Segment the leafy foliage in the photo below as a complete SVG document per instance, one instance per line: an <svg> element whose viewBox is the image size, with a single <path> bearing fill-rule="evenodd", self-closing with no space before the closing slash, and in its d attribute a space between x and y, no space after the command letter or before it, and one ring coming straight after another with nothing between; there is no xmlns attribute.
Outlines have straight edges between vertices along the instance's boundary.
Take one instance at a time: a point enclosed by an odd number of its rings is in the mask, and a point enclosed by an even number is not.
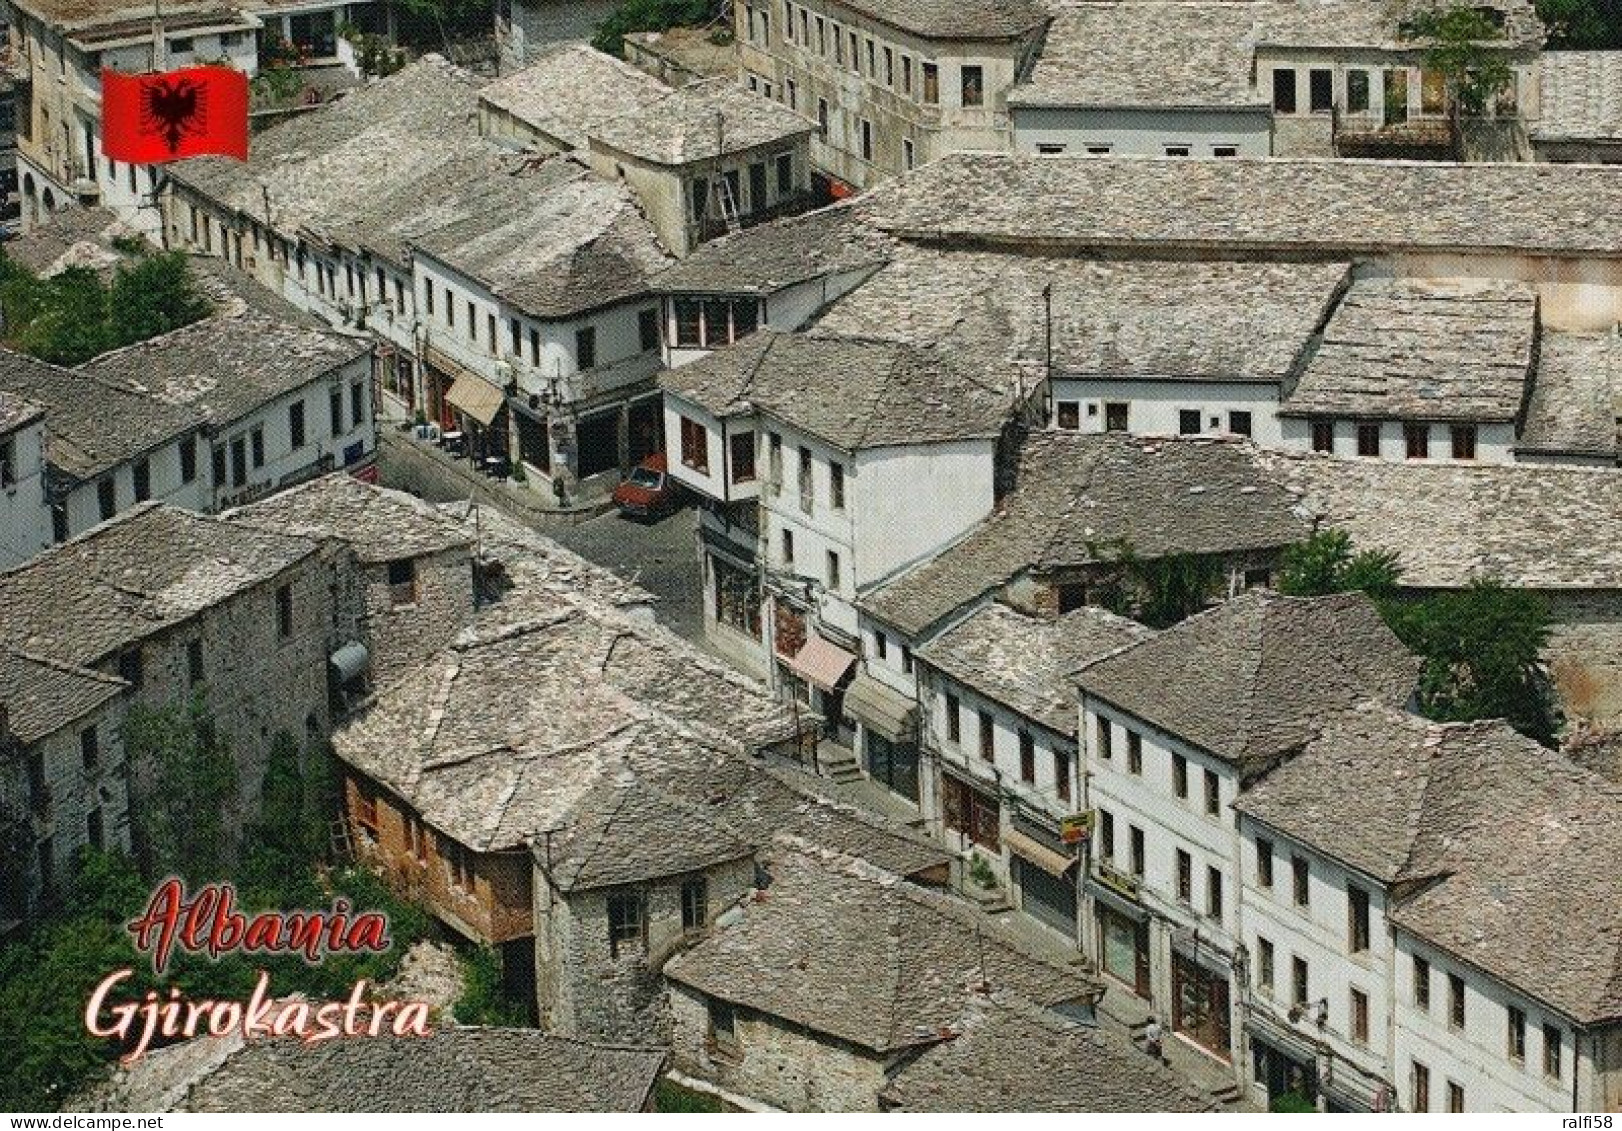
<svg viewBox="0 0 1622 1131"><path fill-rule="evenodd" d="M139 830L148 871L155 876L178 875L194 884L222 874L232 847L230 833L238 786L234 760L200 697L183 708L155 709L136 705L129 714L124 732L130 764L156 767L157 774L152 803L144 807Z"/></svg>
<svg viewBox="0 0 1622 1131"><path fill-rule="evenodd" d="M1099 561L1114 560L1121 567L1113 581L1101 587L1102 604L1113 612L1158 629L1166 628L1204 609L1211 600L1224 592L1227 579L1226 567L1216 558L1193 554L1177 554L1151 559L1140 558L1130 544L1118 541L1107 545L1099 544L1088 547L1092 556Z"/></svg>
<svg viewBox="0 0 1622 1131"><path fill-rule="evenodd" d="M622 55L625 35L632 32L649 31L664 31L674 27L703 25L716 17L718 5L713 0L626 0L597 27L591 44L598 49L614 55Z"/></svg>
<svg viewBox="0 0 1622 1131"><path fill-rule="evenodd" d="M655 1111L661 1113L720 1113L726 1110L720 1098L682 1086L666 1078L662 1078L657 1082L655 1094Z"/></svg>
<svg viewBox="0 0 1622 1131"><path fill-rule="evenodd" d="M1292 596L1319 596L1350 591L1362 591L1374 596L1389 596L1395 592L1402 571L1394 553L1372 551L1352 552L1350 536L1341 530L1327 530L1315 534L1305 542L1289 547L1284 554L1278 586L1280 593Z"/></svg>
<svg viewBox="0 0 1622 1131"><path fill-rule="evenodd" d="M1537 0L1536 7L1549 32L1548 47L1555 49L1622 49L1622 0Z"/></svg>
<svg viewBox="0 0 1622 1131"><path fill-rule="evenodd" d="M480 946L469 953L462 963L464 990L452 1009L458 1023L467 1025L524 1026L529 1023L528 1013L523 1005L512 1000L504 991L500 953L488 946Z"/></svg>
<svg viewBox="0 0 1622 1131"><path fill-rule="evenodd" d="M1451 7L1414 12L1403 22L1403 31L1407 38L1426 41L1425 67L1443 75L1448 89L1451 112L1479 116L1485 112L1492 99L1510 86L1514 76L1504 51L1502 28L1483 9L1455 3Z"/></svg>

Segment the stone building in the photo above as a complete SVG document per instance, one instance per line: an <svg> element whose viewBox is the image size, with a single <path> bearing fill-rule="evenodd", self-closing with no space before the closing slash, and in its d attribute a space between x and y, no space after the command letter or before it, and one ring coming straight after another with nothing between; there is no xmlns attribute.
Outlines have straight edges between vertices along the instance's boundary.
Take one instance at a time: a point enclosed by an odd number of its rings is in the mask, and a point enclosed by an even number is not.
<svg viewBox="0 0 1622 1131"><path fill-rule="evenodd" d="M874 1111L891 1078L922 1054L956 1038L962 1026L997 993L1016 996L1041 1008L1087 1021L1102 988L1082 962L1058 963L959 900L921 889L862 861L802 844L782 843L765 862L758 888L718 917L713 932L664 966L670 996L673 1067L731 1092L787 1111Z"/></svg>
<svg viewBox="0 0 1622 1131"><path fill-rule="evenodd" d="M49 546L52 540L52 526L45 451L44 410L0 382L0 569L16 565Z"/></svg>
<svg viewBox="0 0 1622 1131"><path fill-rule="evenodd" d="M733 14L741 68L747 82L819 124L811 161L840 192L863 188L957 150L1008 150L1013 143L1007 96L1036 55L1050 15L1042 5L1024 0L918 0L900 5L867 0L829 0L781 5L765 0L734 0Z"/></svg>
<svg viewBox="0 0 1622 1131"><path fill-rule="evenodd" d="M1556 162L1580 162L1614 164L1622 161L1622 51L1547 51L1538 60L1539 103L1537 116L1529 125L1531 145L1537 160Z"/></svg>
<svg viewBox="0 0 1622 1131"><path fill-rule="evenodd" d="M546 48L534 61L483 86L478 93L479 130L483 136L524 149L542 152L585 151L589 134L603 124L663 98L671 89L664 83L621 60L584 44L573 43Z"/></svg>
<svg viewBox="0 0 1622 1131"><path fill-rule="evenodd" d="M615 0L501 0L495 10L495 34L503 72L524 67L557 45L589 40L599 26L617 7Z"/></svg>

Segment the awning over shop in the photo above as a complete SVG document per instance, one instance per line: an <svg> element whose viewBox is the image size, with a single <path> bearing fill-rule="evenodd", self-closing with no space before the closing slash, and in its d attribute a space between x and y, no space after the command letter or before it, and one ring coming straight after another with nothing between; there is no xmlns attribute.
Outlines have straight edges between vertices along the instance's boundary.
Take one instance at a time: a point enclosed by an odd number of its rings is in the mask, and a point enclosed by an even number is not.
<svg viewBox="0 0 1622 1131"><path fill-rule="evenodd" d="M847 714L853 715L868 728L891 742L907 743L916 742L916 704L911 698L896 691L871 676L864 670L859 670L847 691L844 703Z"/></svg>
<svg viewBox="0 0 1622 1131"><path fill-rule="evenodd" d="M1079 861L1055 851L1016 830L1011 829L1003 834L1003 841L1012 851L1056 878L1063 878Z"/></svg>
<svg viewBox="0 0 1622 1131"><path fill-rule="evenodd" d="M856 661L855 655L829 642L814 632L809 632L805 644L795 656L787 662L787 667L797 675L825 691L834 691Z"/></svg>
<svg viewBox="0 0 1622 1131"><path fill-rule="evenodd" d="M496 386L483 378L471 373L463 372L455 380L446 397L448 403L468 417L487 427L492 423L505 402L505 394Z"/></svg>

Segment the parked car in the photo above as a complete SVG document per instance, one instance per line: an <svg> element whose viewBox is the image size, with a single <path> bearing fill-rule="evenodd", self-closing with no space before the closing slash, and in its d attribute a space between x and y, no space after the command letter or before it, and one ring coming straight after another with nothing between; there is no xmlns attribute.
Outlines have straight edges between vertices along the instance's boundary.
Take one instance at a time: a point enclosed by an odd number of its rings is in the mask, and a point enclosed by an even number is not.
<svg viewBox="0 0 1622 1131"><path fill-rule="evenodd" d="M668 475L666 456L660 452L645 458L613 492L612 499L623 515L641 517L654 517L674 511L679 504L679 487Z"/></svg>

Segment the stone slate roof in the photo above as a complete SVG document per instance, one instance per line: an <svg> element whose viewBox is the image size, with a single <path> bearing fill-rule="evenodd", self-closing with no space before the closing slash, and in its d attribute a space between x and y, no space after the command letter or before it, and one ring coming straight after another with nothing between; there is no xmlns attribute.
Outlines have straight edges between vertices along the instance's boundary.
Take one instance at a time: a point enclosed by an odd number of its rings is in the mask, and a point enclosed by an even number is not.
<svg viewBox="0 0 1622 1131"><path fill-rule="evenodd" d="M1234 804L1235 809L1385 884L1393 883L1404 870L1420 817L1436 746L1445 732L1418 716L1371 702L1323 718L1320 732L1300 754L1247 789Z"/></svg>
<svg viewBox="0 0 1622 1131"><path fill-rule="evenodd" d="M659 165L686 165L777 143L789 143L812 132L817 124L780 103L745 89L733 76L698 81L669 91L663 96L615 118L599 123L589 131L592 142Z"/></svg>
<svg viewBox="0 0 1622 1131"><path fill-rule="evenodd" d="M1538 59L1539 117L1528 124L1530 136L1539 141L1583 141L1587 140L1622 141L1622 51L1546 51Z"/></svg>
<svg viewBox="0 0 1622 1131"><path fill-rule="evenodd" d="M902 245L872 278L837 302L818 322L818 332L894 339L995 365L1012 362L1032 386L1047 374L1049 294L1051 298L1053 367L1058 376L1230 381L1286 382L1297 369L1310 341L1347 283L1348 265L1146 261L1101 262Z"/></svg>
<svg viewBox="0 0 1622 1131"><path fill-rule="evenodd" d="M1015 38L1044 24L1050 16L1047 9L1035 0L839 0L841 6L869 18L928 39L959 39L966 40Z"/></svg>
<svg viewBox="0 0 1622 1131"><path fill-rule="evenodd" d="M236 313L206 319L147 341L105 353L83 364L79 369L103 383L120 385L168 404L201 412L211 425L224 426L248 416L284 396L322 381L335 371L371 354L371 339L286 323L245 309Z"/></svg>
<svg viewBox="0 0 1622 1131"><path fill-rule="evenodd" d="M810 848L784 845L766 866L772 880L761 896L720 917L712 934L666 964L664 973L672 982L881 1054L948 1040L986 993L1009 992L1044 1006L1097 999L1102 988L1078 958L1074 965L1061 965L961 900L921 889L860 861Z"/></svg>
<svg viewBox="0 0 1622 1131"><path fill-rule="evenodd" d="M161 504L140 505L0 575L0 605L7 613L0 621L0 643L62 662L87 665L99 662L129 644L164 631L236 595L268 581L321 549L317 541L251 529Z"/></svg>
<svg viewBox="0 0 1622 1131"><path fill-rule="evenodd" d="M125 1089L143 1089L142 1078L162 1078L168 1071L167 1061L194 1054L191 1046L201 1042L226 1046L173 1087L164 1089L165 1109L204 1112L616 1112L637 1112L645 1106L665 1065L665 1050L586 1042L533 1030L457 1026L439 1028L428 1038L381 1037L306 1045L293 1038L240 1039L205 1037L154 1052L126 1072Z"/></svg>
<svg viewBox="0 0 1622 1131"><path fill-rule="evenodd" d="M861 603L868 613L909 636L917 636L956 610L977 601L1020 574L1117 560L1123 543L1144 560L1184 553L1219 554L1278 548L1306 539L1312 529L1294 497L1257 464L1257 452L1248 445L1230 441L1133 438L1125 435L1043 432L1030 435L1020 456L1015 488L990 517L941 553L866 594Z"/></svg>
<svg viewBox="0 0 1622 1131"><path fill-rule="evenodd" d="M570 148L585 149L588 134L603 123L640 108L664 96L669 88L657 79L615 57L583 44L566 44L546 52L525 68L489 83L480 91L480 101L502 110Z"/></svg>
<svg viewBox="0 0 1622 1131"><path fill-rule="evenodd" d="M1024 716L1062 734L1073 735L1076 727L1078 702L1072 674L1081 665L1151 636L1153 630L1101 609L1089 607L1074 610L1054 620L1037 619L994 602L985 605L916 651L916 658Z"/></svg>
<svg viewBox="0 0 1622 1131"><path fill-rule="evenodd" d="M5 715L5 725L0 726L0 738L4 738L6 731L24 745L40 740L85 717L122 693L129 686L124 680L80 667L29 654L10 647L0 646L0 714Z"/></svg>
<svg viewBox="0 0 1622 1131"><path fill-rule="evenodd" d="M473 537L463 524L433 505L403 492L367 484L344 472L335 472L276 494L258 502L225 512L221 518L246 526L307 537L339 539L351 546L362 563L378 563L437 554L457 549L471 551Z"/></svg>
<svg viewBox="0 0 1622 1131"><path fill-rule="evenodd" d="M1516 445L1516 452L1595 456L1616 459L1619 447L1619 421L1622 417L1622 336L1612 332L1591 334L1545 333L1541 338L1538 363L1521 432Z"/></svg>
<svg viewBox="0 0 1622 1131"><path fill-rule="evenodd" d="M989 386L946 353L883 340L761 330L733 345L660 376L665 391L721 417L764 411L845 451L997 437L1013 412L1012 393Z"/></svg>
<svg viewBox="0 0 1622 1131"><path fill-rule="evenodd" d="M1497 579L1512 587L1536 589L1616 589L1622 583L1622 478L1613 469L1532 465L1416 464L1266 452L1259 457L1300 499L1321 527L1346 530L1358 548L1387 550L1399 554L1403 585L1419 588L1457 588L1477 579Z"/></svg>
<svg viewBox="0 0 1622 1131"><path fill-rule="evenodd" d="M6 243L4 249L4 257L41 277L50 277L71 266L77 266L100 272L109 269L123 258L110 247L110 240L115 237L136 235L135 230L124 225L110 209L97 206L89 208L69 208L51 214L40 223Z"/></svg>
<svg viewBox="0 0 1622 1131"><path fill-rule="evenodd" d="M39 419L43 414L43 410L39 406L17 394L0 387L0 435L7 434Z"/></svg>
<svg viewBox="0 0 1622 1131"><path fill-rule="evenodd" d="M146 20L150 36L151 8L125 0L26 0L18 7L53 26L73 30ZM194 20L204 16L214 16L227 23L238 23L243 19L234 7L207 0L193 2L181 1L164 9L166 26L171 12L177 18Z"/></svg>
<svg viewBox="0 0 1622 1131"><path fill-rule="evenodd" d="M1137 0L1125 3L1082 3L1060 8L1048 30L1041 55L1028 80L1010 93L1011 107L1236 108L1268 109L1271 103L1253 88L1251 74L1258 9L1274 6L1249 0L1232 3L1196 3Z"/></svg>
<svg viewBox="0 0 1622 1131"><path fill-rule="evenodd" d="M1002 993L974 1000L953 1037L934 1046L895 1074L879 1096L883 1109L905 1112L1069 1112L1084 1113L1199 1112L1213 1110L1212 1102L1184 1078L1150 1058L1121 1037Z"/></svg>
<svg viewBox="0 0 1622 1131"><path fill-rule="evenodd" d="M1615 815L1622 800L1622 787L1496 722L1440 727L1411 856L1400 880L1417 888L1389 912L1394 924L1542 1001L1580 1024L1622 1019L1622 843L1616 836Z"/></svg>
<svg viewBox="0 0 1622 1131"><path fill-rule="evenodd" d="M415 249L488 286L498 297L533 316L545 319L564 319L649 292L649 280L671 262L630 190L623 183L602 179L571 158L556 156L542 159L509 158L480 178L454 206L462 213L441 223L420 223L410 241Z"/></svg>
<svg viewBox="0 0 1622 1131"><path fill-rule="evenodd" d="M951 154L871 193L865 207L882 229L898 235L931 240L1012 243L1029 249L1131 247L1294 250L1345 257L1409 250L1575 254L1611 258L1622 253L1622 179L1602 167L1527 163L1461 164L1369 160L1044 157L982 153Z"/></svg>
<svg viewBox="0 0 1622 1131"><path fill-rule="evenodd" d="M0 347L0 390L38 405L45 412L48 461L52 466L73 479L87 480L202 427L207 418L197 407L170 403L120 381L80 370L68 370Z"/></svg>
<svg viewBox="0 0 1622 1131"><path fill-rule="evenodd" d="M675 27L660 31L631 32L624 37L627 43L646 52L695 78L736 75L738 71L738 45L733 38L719 44L712 39L715 30L707 27Z"/></svg>
<svg viewBox="0 0 1622 1131"><path fill-rule="evenodd" d="M1525 284L1503 282L1479 284L1380 279L1357 280L1328 321L1319 344L1295 387L1280 406L1281 415L1320 414L1371 418L1511 422L1520 417L1536 352L1538 306L1535 293Z"/></svg>
<svg viewBox="0 0 1622 1131"><path fill-rule="evenodd" d="M1312 741L1327 715L1369 700L1402 708L1415 690L1420 662L1396 638L1373 605L1362 593L1307 599L1251 590L1211 610L1196 615L1132 647L1083 667L1075 676L1083 692L1127 712L1249 772Z"/></svg>
<svg viewBox="0 0 1622 1131"><path fill-rule="evenodd" d="M714 293L732 295L771 294L796 284L852 271L874 268L889 260L894 242L867 223L859 211L859 201L850 201L812 212L778 219L706 242L655 279L656 288L663 293Z"/></svg>

